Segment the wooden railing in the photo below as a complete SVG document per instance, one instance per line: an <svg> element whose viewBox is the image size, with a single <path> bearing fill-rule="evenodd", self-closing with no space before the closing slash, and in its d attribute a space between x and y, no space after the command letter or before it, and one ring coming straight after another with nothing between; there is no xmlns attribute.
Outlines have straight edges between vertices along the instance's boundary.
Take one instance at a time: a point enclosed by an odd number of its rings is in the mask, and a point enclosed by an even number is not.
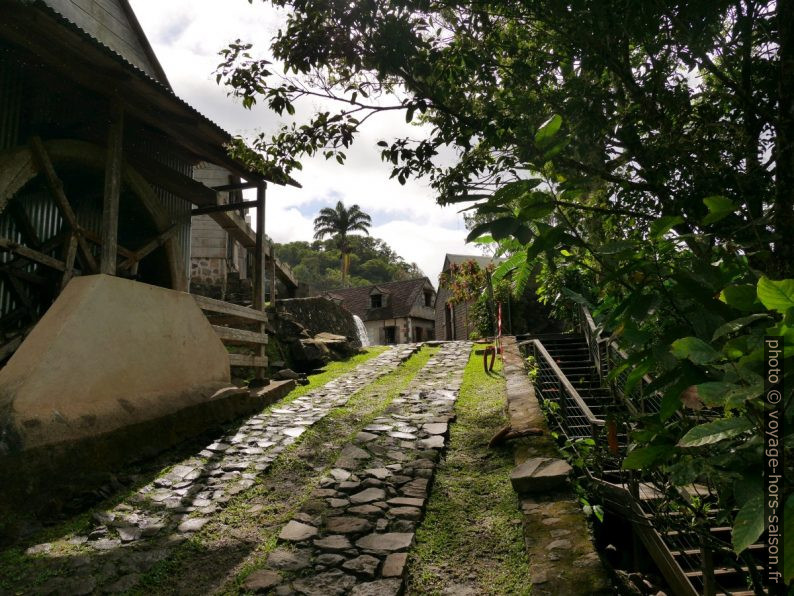
<svg viewBox="0 0 794 596"><path fill-rule="evenodd" d="M246 307L198 295L192 295L197 304L204 312L218 336L227 348L231 346L248 348L251 353L241 353L230 350L229 358L231 366L248 367L263 369L267 367L268 361L265 350L268 340L265 328L267 317L265 313Z"/></svg>

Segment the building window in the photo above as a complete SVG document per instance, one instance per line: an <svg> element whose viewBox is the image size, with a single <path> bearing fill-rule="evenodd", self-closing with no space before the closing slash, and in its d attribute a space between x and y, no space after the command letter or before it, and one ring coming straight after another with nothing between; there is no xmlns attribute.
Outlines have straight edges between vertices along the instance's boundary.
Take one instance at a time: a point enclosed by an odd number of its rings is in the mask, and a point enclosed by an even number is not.
<svg viewBox="0 0 794 596"><path fill-rule="evenodd" d="M378 294L374 294L370 296L371 300L371 308L381 308L382 306L382 295Z"/></svg>
<svg viewBox="0 0 794 596"><path fill-rule="evenodd" d="M428 307L432 307L432 292L429 291L425 291L424 294L425 306Z"/></svg>
<svg viewBox="0 0 794 596"><path fill-rule="evenodd" d="M385 344L396 344L396 326L389 326L384 328Z"/></svg>

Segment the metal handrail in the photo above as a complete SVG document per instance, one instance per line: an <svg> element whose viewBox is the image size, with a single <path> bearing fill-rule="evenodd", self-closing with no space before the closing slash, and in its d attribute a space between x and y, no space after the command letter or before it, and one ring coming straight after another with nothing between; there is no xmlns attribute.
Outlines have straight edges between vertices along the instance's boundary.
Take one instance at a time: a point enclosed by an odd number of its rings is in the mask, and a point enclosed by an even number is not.
<svg viewBox="0 0 794 596"><path fill-rule="evenodd" d="M525 343L532 344L536 359L540 356L549 367L560 382L560 386L576 404L592 427L594 436L596 435L599 428L605 426L605 421L596 417L583 399L554 360L540 341L536 339Z"/></svg>

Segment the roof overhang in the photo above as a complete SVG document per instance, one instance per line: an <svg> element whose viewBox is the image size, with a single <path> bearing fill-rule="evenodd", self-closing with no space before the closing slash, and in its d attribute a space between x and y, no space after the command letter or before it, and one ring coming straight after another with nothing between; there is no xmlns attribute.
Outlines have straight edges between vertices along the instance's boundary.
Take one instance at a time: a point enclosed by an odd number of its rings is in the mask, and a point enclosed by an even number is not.
<svg viewBox="0 0 794 596"><path fill-rule="evenodd" d="M247 180L274 181L250 170L243 163L230 157L224 147L233 140L231 135L174 94L170 87L156 80L40 1L0 0L0 39L22 48L39 59L45 65L57 71L64 77L100 96L120 99L128 115L145 124L168 135L171 141L198 160L214 163ZM300 186L296 181L290 179L289 185Z"/></svg>

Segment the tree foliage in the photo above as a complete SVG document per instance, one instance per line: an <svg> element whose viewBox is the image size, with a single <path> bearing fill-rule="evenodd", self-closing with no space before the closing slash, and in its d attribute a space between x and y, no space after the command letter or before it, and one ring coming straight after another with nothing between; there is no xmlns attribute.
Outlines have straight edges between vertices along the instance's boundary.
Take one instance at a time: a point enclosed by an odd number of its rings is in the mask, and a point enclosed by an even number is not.
<svg viewBox="0 0 794 596"><path fill-rule="evenodd" d="M760 503L764 403L762 399L763 335L779 335L787 343L784 405L790 405L794 386L794 304L791 300L794 267L794 0L604 2L389 0L385 2L319 3L307 0L273 0L292 11L272 45L273 55L287 67L286 77L276 77L246 42L227 48L218 75L248 105L262 100L279 113L294 113L294 103L310 95L340 100L337 112L323 111L254 142L253 151L239 150L238 155L285 176L298 167L300 156L322 153L341 162L364 122L381 111L403 110L407 121L424 124L422 138L383 139L379 150L400 183L411 177L427 177L442 204L469 202L473 216L472 241L487 235L509 259L493 273L496 278L510 272L519 292L536 266L545 300L558 304L571 300L592 304L599 323L629 353L622 369L637 383L647 371L655 376L652 389L662 394L661 408L638 419L629 461L661 470L679 486L697 482L710 488L735 526L734 545L738 552L758 537L763 512ZM792 429L791 408L786 408L787 428ZM790 434L780 447L791 450Z"/></svg>
<svg viewBox="0 0 794 596"><path fill-rule="evenodd" d="M351 248L349 234L355 231L362 232L368 235L372 217L360 210L359 206L355 204L346 209L342 201L338 201L335 208L323 208L314 220L315 240L321 240L326 236L332 237L341 254L341 270L342 286L346 284L350 263Z"/></svg>
<svg viewBox="0 0 794 596"><path fill-rule="evenodd" d="M344 283L351 286L363 286L394 281L418 278L424 275L415 263L407 263L382 240L366 236L350 236L348 239L350 251L350 263L349 274ZM291 266L300 283L319 291L343 287L339 265L342 253L334 239L322 241L317 240L313 242L299 241L276 245L276 251L280 259Z"/></svg>

